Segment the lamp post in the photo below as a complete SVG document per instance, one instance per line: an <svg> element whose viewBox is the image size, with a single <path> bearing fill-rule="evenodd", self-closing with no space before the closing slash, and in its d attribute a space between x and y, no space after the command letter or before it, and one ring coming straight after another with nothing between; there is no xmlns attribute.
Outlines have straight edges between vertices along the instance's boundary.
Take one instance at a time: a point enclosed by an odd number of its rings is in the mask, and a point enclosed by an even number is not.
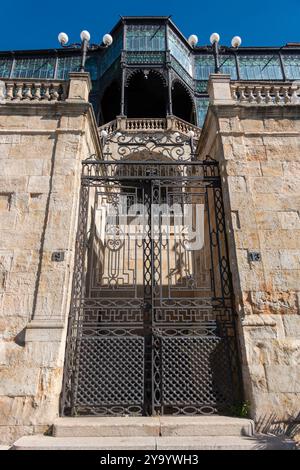
<svg viewBox="0 0 300 470"><path fill-rule="evenodd" d="M220 53L220 48L219 44L220 40L220 35L217 33L212 33L210 37L210 42L212 46L213 56L214 54L215 69L215 73L220 73L220 68L221 70L219 51ZM235 35L232 39L231 44L232 48L236 49L241 45L242 41L240 37Z"/></svg>
<svg viewBox="0 0 300 470"><path fill-rule="evenodd" d="M95 50L104 49L108 47L113 43L113 37L109 34L104 34L102 41L105 46L94 44L90 44L90 36L91 38L89 31L83 30L80 34L81 43L74 43L70 45L67 45L69 39L67 34L63 32L59 33L58 40L63 48L81 48L81 57L80 72L85 72L85 67L86 59L88 50Z"/></svg>

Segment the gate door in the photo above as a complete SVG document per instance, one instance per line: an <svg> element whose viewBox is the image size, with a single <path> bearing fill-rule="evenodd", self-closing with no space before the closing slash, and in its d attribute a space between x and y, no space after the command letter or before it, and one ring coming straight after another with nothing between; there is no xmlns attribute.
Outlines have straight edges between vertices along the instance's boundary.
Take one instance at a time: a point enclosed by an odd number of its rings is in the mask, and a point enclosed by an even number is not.
<svg viewBox="0 0 300 470"><path fill-rule="evenodd" d="M239 398L239 386L231 290L221 190L217 162L210 160L195 163L137 162L101 162L88 160L83 163L83 168L72 299L68 331L62 399L62 415L93 415L208 414L228 410Z"/></svg>

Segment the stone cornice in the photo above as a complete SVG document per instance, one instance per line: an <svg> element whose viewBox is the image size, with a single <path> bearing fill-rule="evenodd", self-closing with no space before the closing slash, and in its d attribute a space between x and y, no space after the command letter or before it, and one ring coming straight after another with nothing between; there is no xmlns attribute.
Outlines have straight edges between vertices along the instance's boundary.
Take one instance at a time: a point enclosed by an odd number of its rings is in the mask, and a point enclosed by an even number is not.
<svg viewBox="0 0 300 470"><path fill-rule="evenodd" d="M247 104L238 104L211 104L210 107L216 114L219 117L230 117L237 116L243 118L247 118L248 116L257 118L264 117L277 117L282 118L286 114L291 115L295 114L295 117L299 117L300 108L300 104L293 104L289 103L284 105Z"/></svg>

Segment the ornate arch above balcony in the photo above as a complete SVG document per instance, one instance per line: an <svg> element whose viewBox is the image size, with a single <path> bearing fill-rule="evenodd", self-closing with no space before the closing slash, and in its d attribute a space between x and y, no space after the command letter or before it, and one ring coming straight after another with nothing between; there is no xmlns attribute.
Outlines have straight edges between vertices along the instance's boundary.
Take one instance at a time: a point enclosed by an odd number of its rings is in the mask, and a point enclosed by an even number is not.
<svg viewBox="0 0 300 470"><path fill-rule="evenodd" d="M162 74L160 71L146 68L139 68L137 69L130 69L125 77L126 97L125 101L126 115L131 118L162 118L166 117L167 111L167 79L163 72Z"/></svg>
<svg viewBox="0 0 300 470"><path fill-rule="evenodd" d="M196 118L195 120L196 112L196 108L194 98L192 93L188 86L182 81L176 77L172 81L171 85L172 93L172 100L173 114L178 117L192 124L196 124ZM187 106L189 102L190 106Z"/></svg>
<svg viewBox="0 0 300 470"><path fill-rule="evenodd" d="M148 78L150 74L161 79L163 86L167 87L167 75L165 70L163 69L144 68L138 67L140 68L126 68L125 77L125 87L129 87L132 78L138 74L144 73L143 74L146 80Z"/></svg>

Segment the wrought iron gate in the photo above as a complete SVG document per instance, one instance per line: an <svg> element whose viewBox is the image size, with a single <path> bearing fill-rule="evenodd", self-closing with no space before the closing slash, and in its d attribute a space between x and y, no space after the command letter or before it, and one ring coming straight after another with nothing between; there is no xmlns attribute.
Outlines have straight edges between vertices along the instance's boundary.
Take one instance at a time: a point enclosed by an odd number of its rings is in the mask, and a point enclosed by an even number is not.
<svg viewBox="0 0 300 470"><path fill-rule="evenodd" d="M207 414L228 410L239 398L239 388L236 340L232 304L231 279L229 269L221 188L217 161L208 159L202 162L107 162L88 160L83 163L83 167L72 301L69 322L62 401L62 413L66 415L87 414L103 415L194 414Z"/></svg>

